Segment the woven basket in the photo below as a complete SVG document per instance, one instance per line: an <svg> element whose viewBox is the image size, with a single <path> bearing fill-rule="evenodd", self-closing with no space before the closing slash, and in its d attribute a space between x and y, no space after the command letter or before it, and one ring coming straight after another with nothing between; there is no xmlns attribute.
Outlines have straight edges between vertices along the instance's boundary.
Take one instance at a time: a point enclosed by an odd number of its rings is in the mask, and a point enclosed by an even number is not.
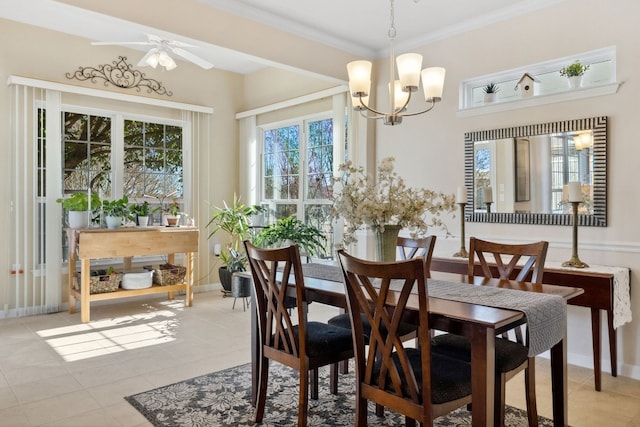
<svg viewBox="0 0 640 427"><path fill-rule="evenodd" d="M98 275L90 275L90 294L107 293L117 291L119 287L122 277L122 273L106 274L106 271L98 271ZM75 285L76 290L80 290L81 273L78 273L76 278Z"/></svg>
<svg viewBox="0 0 640 427"><path fill-rule="evenodd" d="M167 264L161 265L153 265L153 282L158 285L163 286L173 285L178 284L183 282L186 274L186 267L177 265Z"/></svg>

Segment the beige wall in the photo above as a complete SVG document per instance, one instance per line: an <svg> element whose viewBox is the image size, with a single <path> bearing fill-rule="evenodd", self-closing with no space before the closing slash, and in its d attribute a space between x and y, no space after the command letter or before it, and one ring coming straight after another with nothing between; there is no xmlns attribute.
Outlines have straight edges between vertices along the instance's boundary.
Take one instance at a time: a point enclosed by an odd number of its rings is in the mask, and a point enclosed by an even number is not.
<svg viewBox="0 0 640 427"><path fill-rule="evenodd" d="M608 187L608 228L582 227L579 231L579 252L581 260L594 265L626 266L632 268L632 288L640 284L640 229L637 225L637 213L640 208L640 199L634 174L638 170L637 101L640 90L640 57L637 52L640 29L635 18L640 12L640 4L621 0L602 2L591 0L568 0L550 8L519 18L437 42L418 50L425 57L425 66L440 65L447 68L446 83L443 101L429 114L408 119L399 127L377 126L376 159L394 155L397 167L411 184L454 193L458 185L463 185L463 145L464 132L603 115L609 116ZM614 45L617 49L617 79L623 83L617 94L465 118L457 118L458 98L458 84L462 80L588 51ZM544 239L550 242L548 260L563 262L571 257L571 229L567 227L468 223L465 235L510 241ZM571 360L587 366L591 365L590 319L588 309L569 307L569 350ZM619 369L622 374L640 378L640 321L635 321L618 329ZM457 237L453 239L439 239L435 252L451 256L459 247L459 218L449 220L449 228ZM640 293L633 290L632 307L636 320L640 312ZM603 369L609 370L608 346L603 347ZM384 73L387 65L383 63L376 72Z"/></svg>

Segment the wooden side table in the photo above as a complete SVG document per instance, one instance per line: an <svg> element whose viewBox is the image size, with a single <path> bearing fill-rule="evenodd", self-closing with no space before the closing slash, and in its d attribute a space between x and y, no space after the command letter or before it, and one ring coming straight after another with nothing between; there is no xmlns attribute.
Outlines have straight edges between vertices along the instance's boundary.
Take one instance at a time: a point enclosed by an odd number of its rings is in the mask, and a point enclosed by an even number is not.
<svg viewBox="0 0 640 427"><path fill-rule="evenodd" d="M111 230L107 229L67 229L70 245L69 272L69 313L75 313L76 299L80 301L82 323L90 322L90 305L92 301L105 300L150 294L167 293L169 299L173 299L175 291L186 291L185 306L191 306L193 299L193 272L194 255L198 250L199 229L193 227L137 227ZM94 294L90 294L90 261L94 259L122 257L125 270L130 270L133 256L166 254L168 263L175 263L175 253L184 253L186 257L186 273L183 283L165 286L154 285L150 288L130 290L120 289L114 292ZM80 290L75 289L74 280L77 259L81 264Z"/></svg>
<svg viewBox="0 0 640 427"><path fill-rule="evenodd" d="M545 264L543 283L564 286L584 288L584 294L570 300L567 304L585 307L591 309L592 344L593 350L595 390L601 391L601 319L600 310L605 310L607 318L611 364L611 373L613 377L617 377L617 349L616 328L631 321L630 294L630 269L626 267L592 266L582 269L564 267L559 263L548 261ZM431 267L432 271L449 272L466 275L468 271L468 262L467 258L433 257ZM478 264L476 274L482 275ZM513 277L519 273L517 267Z"/></svg>

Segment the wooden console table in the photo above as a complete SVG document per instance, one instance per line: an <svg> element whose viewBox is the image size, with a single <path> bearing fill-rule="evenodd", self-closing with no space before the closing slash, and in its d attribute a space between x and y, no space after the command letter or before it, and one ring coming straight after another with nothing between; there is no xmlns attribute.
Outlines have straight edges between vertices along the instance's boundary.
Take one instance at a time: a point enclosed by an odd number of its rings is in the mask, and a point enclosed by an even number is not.
<svg viewBox="0 0 640 427"><path fill-rule="evenodd" d="M69 313L75 313L76 300L80 300L81 314L81 321L85 323L90 321L90 302L158 293L168 293L168 298L173 300L174 292L183 290L186 292L185 305L191 307L193 299L192 275L194 256L198 249L199 229L190 227L154 227L139 228L101 229L67 229L70 247L69 270ZM175 253L184 253L186 257L185 263L186 271L184 282L179 284L164 286L154 285L150 288L130 290L119 289L115 292L90 294L90 263L91 259L122 257L125 270L131 269L132 256L157 255L166 254L168 263L175 263ZM76 269L76 260L80 261L81 267L80 291L76 290L74 284L74 277Z"/></svg>
<svg viewBox="0 0 640 427"><path fill-rule="evenodd" d="M595 390L601 391L601 323L600 310L605 310L607 315L609 342L609 347L611 362L611 373L613 377L617 377L617 342L615 329L625 323L631 321L630 300L630 268L592 266L584 269L568 268L562 267L560 263L546 262L544 272L543 283L564 286L584 288L583 294L570 300L568 304L591 308L592 341L594 364ZM464 258L434 257L432 259L431 270L464 274L468 274L468 259ZM476 265L475 275L482 275L479 265ZM517 267L513 277L520 271Z"/></svg>

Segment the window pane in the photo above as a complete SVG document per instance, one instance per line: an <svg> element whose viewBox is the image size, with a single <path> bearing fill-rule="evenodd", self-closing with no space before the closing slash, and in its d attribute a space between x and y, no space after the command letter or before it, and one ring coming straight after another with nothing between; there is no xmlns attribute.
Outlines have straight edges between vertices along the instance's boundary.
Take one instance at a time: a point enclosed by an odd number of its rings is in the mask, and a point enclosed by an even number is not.
<svg viewBox="0 0 640 427"><path fill-rule="evenodd" d="M314 226L324 234L326 238L326 242L323 253L317 255L321 258L332 258L333 238L333 230L329 214L331 204L310 204L305 206L305 218L304 220L306 224Z"/></svg>
<svg viewBox="0 0 640 427"><path fill-rule="evenodd" d="M63 119L63 189L65 194L76 191L86 191L90 186L92 191L101 194L109 195L111 191L111 118L68 112L63 112Z"/></svg>
<svg viewBox="0 0 640 427"><path fill-rule="evenodd" d="M181 198L183 193L183 178L182 127L153 123L125 120L125 159L124 194L131 198L141 198L147 195L164 195L175 193L175 198Z"/></svg>

